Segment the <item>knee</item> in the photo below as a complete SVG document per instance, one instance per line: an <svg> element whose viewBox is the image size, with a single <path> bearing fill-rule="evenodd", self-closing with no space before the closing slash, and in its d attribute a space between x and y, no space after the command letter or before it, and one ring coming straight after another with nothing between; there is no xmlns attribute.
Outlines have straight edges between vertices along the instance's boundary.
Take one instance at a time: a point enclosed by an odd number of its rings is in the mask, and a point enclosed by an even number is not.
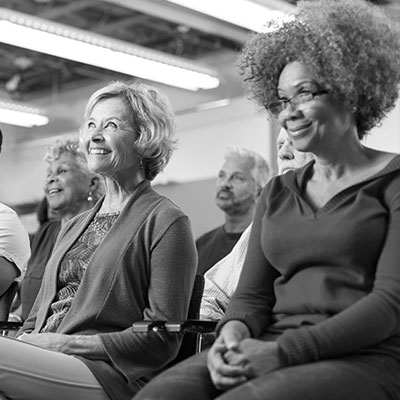
<svg viewBox="0 0 400 400"><path fill-rule="evenodd" d="M134 396L133 400L204 400L213 398L207 395L210 390L215 390L209 375L206 363L206 354L201 353L183 361L159 374Z"/></svg>

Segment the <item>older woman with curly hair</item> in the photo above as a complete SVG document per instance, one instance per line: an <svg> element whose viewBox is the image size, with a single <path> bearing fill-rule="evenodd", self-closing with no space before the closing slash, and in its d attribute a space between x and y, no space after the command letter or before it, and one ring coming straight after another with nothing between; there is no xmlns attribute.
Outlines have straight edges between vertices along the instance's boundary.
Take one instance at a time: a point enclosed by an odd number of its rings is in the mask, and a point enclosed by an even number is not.
<svg viewBox="0 0 400 400"><path fill-rule="evenodd" d="M78 214L91 208L104 192L101 178L96 174L88 170L85 156L79 145L79 137L72 137L67 139L57 140L47 149L44 159L48 167L44 186L46 207L46 213L55 213L58 218L53 218L43 223L33 237L31 244L31 256L29 260L25 276L21 283L20 293L21 309L21 316L24 321L29 314L40 288L45 266L49 259L57 237L62 225Z"/></svg>
<svg viewBox="0 0 400 400"><path fill-rule="evenodd" d="M359 140L392 109L397 98L400 79L400 34L396 26L377 8L361 0L319 0L299 2L297 16L282 26L256 36L245 46L239 64L252 97L280 122L297 150L314 153L315 159L303 167L272 179L262 193L255 216L247 254L237 289L217 330L218 337L210 351L190 359L159 376L139 393L135 400L163 399L278 400L400 400L400 155L370 149Z"/></svg>
<svg viewBox="0 0 400 400"><path fill-rule="evenodd" d="M0 336L0 394L8 399L50 400L54 399L117 400L130 399L134 393L177 354L181 337L160 332L140 336L132 331L132 323L145 319L180 319L186 317L195 274L197 258L190 224L187 216L169 200L161 196L151 188L150 182L167 165L175 146L174 133L175 121L170 104L160 92L143 84L131 84L115 82L93 93L87 105L80 134L81 145L91 171L105 177L105 194L93 208L74 217L62 227L45 271L41 287L31 312L17 336L19 341Z"/></svg>

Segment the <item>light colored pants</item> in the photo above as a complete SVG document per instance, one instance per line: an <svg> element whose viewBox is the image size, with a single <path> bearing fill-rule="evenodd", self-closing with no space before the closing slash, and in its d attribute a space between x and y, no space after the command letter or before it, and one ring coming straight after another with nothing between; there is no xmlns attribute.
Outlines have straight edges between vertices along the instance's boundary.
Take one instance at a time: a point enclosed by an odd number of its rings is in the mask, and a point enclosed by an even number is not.
<svg viewBox="0 0 400 400"><path fill-rule="evenodd" d="M84 363L74 356L52 351L8 337L0 336L0 399L25 400L110 400L97 380Z"/></svg>

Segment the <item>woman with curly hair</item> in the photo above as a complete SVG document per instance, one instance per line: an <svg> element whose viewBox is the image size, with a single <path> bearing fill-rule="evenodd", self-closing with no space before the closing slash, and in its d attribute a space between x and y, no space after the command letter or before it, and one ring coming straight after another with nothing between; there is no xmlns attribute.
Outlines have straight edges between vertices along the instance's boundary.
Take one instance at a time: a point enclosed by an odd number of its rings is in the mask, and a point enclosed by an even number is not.
<svg viewBox="0 0 400 400"><path fill-rule="evenodd" d="M44 270L52 252L58 234L62 226L69 220L80 213L93 207L103 193L103 187L101 177L88 170L85 156L79 145L79 137L73 137L57 141L48 147L44 159L48 167L44 187L45 196L42 203L46 205L45 211L47 216L52 213L56 216L45 221L34 235L31 242L31 256L28 263L25 276L21 283L19 295L21 303L21 310L16 310L13 314L21 314L22 320L26 319L29 314L40 288Z"/></svg>
<svg viewBox="0 0 400 400"><path fill-rule="evenodd" d="M266 33L257 34L245 47L239 62L241 72L253 98L281 123L297 150L314 153L315 159L303 167L272 179L262 193L255 216L246 257L238 287L217 329L218 337L210 351L189 359L159 376L139 393L135 400L191 399L250 400L400 400L400 155L368 148L359 141L395 106L400 78L400 32L379 9L361 0L318 0L300 2L294 19Z"/></svg>
<svg viewBox="0 0 400 400"><path fill-rule="evenodd" d="M195 276L197 257L190 223L187 216L174 204L151 188L150 182L167 164L175 147L175 119L169 101L157 90L140 83L115 82L100 89L89 98L80 133L81 148L87 160L89 170L104 177L105 193L93 207L69 220L61 229L46 268L38 295L29 315L15 340L0 336L0 398L34 400L71 399L94 400L129 400L146 382L175 357L179 349L181 338L161 331L146 335L137 335L132 330L132 323L146 319L181 319L186 317Z"/></svg>

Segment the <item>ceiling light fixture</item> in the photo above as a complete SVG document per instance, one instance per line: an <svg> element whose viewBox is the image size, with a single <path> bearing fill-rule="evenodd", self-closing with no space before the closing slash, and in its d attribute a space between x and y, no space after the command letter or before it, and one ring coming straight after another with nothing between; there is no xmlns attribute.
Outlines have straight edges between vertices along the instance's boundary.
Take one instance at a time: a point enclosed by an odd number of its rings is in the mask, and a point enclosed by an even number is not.
<svg viewBox="0 0 400 400"><path fill-rule="evenodd" d="M232 103L229 99L225 98L219 100L203 103L193 107L186 108L181 110L177 110L175 113L177 116L182 115L188 114L196 112L205 111L219 108L228 106Z"/></svg>
<svg viewBox="0 0 400 400"><path fill-rule="evenodd" d="M43 114L43 112L37 108L0 101L0 122L12 125L27 127L41 126L45 125L49 122L49 118Z"/></svg>
<svg viewBox="0 0 400 400"><path fill-rule="evenodd" d="M278 21L287 18L289 14L293 13L295 7L278 0L269 0L268 2L260 0L256 1L246 0L203 0L199 1L187 0L166 0L170 2L196 11L247 29L258 32L262 32L266 30L266 25L270 20Z"/></svg>
<svg viewBox="0 0 400 400"><path fill-rule="evenodd" d="M219 86L219 80L216 72L200 65L189 62L182 58L165 54L161 52L149 49L105 36L24 14L0 8L0 42L63 58L149 80L193 91L201 89L212 89Z"/></svg>

